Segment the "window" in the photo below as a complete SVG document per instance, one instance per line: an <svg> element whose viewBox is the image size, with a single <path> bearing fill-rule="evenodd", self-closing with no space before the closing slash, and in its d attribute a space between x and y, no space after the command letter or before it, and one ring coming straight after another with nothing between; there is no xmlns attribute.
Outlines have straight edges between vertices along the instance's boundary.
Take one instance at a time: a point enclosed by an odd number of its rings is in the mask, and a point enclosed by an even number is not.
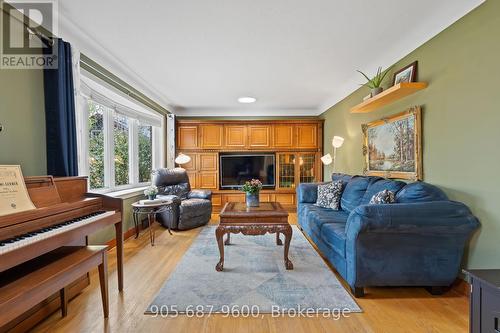
<svg viewBox="0 0 500 333"><path fill-rule="evenodd" d="M89 157L88 161L89 167L89 182L90 188L95 189L104 188L104 118L103 120L104 112L104 107L89 100L88 105L88 124L89 134L88 138L89 142Z"/></svg>
<svg viewBox="0 0 500 333"><path fill-rule="evenodd" d="M115 185L119 186L129 184L129 129L128 118L119 114L114 114L113 136L114 142L114 158L115 180Z"/></svg>
<svg viewBox="0 0 500 333"><path fill-rule="evenodd" d="M138 130L139 157L138 158L139 182L149 182L151 179L151 175L150 170L152 169L152 165L153 161L152 156L153 133L152 126L144 125L139 125Z"/></svg>
<svg viewBox="0 0 500 333"><path fill-rule="evenodd" d="M151 170L163 166L163 141L162 130L164 122L163 117L132 102L112 91L87 78L82 78L82 93L80 97L80 105L77 115L77 124L79 132L79 168L80 174L89 176L89 187L91 191L105 192L143 186L147 185L151 180Z"/></svg>

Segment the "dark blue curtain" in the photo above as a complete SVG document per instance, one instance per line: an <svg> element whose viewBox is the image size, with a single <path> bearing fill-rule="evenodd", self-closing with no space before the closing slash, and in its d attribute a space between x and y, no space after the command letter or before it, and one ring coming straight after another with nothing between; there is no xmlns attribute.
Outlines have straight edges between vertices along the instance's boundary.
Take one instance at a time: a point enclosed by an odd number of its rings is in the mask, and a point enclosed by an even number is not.
<svg viewBox="0 0 500 333"><path fill-rule="evenodd" d="M55 176L78 176L75 107L71 49L70 44L60 39L54 39L54 46L58 59L58 67L55 69L45 69L44 74L45 109L46 129L47 169L47 174Z"/></svg>

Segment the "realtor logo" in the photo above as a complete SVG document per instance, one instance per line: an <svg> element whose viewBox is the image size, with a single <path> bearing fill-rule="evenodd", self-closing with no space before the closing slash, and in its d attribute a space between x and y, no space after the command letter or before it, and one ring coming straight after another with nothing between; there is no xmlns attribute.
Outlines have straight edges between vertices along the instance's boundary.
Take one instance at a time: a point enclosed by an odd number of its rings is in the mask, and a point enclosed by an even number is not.
<svg viewBox="0 0 500 333"><path fill-rule="evenodd" d="M28 69L57 68L58 64L57 53L57 43L54 43L49 34L57 35L57 4L56 0L32 0L28 1L20 0L12 0L8 1L1 1L1 13L2 21L0 25L0 30L2 42L0 44L0 69Z"/></svg>

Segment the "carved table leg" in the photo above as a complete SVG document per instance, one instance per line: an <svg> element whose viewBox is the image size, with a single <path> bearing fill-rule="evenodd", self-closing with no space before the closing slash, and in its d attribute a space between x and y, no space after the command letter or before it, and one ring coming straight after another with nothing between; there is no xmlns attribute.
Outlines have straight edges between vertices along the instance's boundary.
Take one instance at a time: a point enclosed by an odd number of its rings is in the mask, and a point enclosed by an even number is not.
<svg viewBox="0 0 500 333"><path fill-rule="evenodd" d="M284 233L285 238L284 251L284 258L285 266L287 270L293 270L293 266L292 262L288 259L289 248L292 236L292 229L290 225L288 225L283 233Z"/></svg>
<svg viewBox="0 0 500 333"><path fill-rule="evenodd" d="M280 232L276 232L276 244L280 246L280 245L284 245L283 244L280 238Z"/></svg>
<svg viewBox="0 0 500 333"><path fill-rule="evenodd" d="M225 232L224 228L220 226L216 228L215 234L218 245L220 255L220 259L215 268L217 272L218 271L223 271L224 257L224 251L223 236Z"/></svg>
<svg viewBox="0 0 500 333"><path fill-rule="evenodd" d="M230 245L230 233L227 233L227 237L225 243L223 244L227 245Z"/></svg>
<svg viewBox="0 0 500 333"><path fill-rule="evenodd" d="M155 233L153 229L153 225L155 220L155 213L153 212L148 214L148 225L150 237L151 246L154 246L155 238Z"/></svg>
<svg viewBox="0 0 500 333"><path fill-rule="evenodd" d="M136 236L135 234L135 239L137 239L139 235L139 230L140 216L138 212L134 210L133 215L133 217L135 229Z"/></svg>

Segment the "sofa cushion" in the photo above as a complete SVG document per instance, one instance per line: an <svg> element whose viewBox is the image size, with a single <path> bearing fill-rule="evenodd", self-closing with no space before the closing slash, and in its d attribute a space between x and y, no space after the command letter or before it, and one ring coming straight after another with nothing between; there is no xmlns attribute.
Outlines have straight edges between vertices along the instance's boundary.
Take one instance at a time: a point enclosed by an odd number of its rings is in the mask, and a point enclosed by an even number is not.
<svg viewBox="0 0 500 333"><path fill-rule="evenodd" d="M360 203L362 205L369 204L374 195L384 190L388 190L396 194L407 184L405 182L375 177L369 177L370 181L363 198Z"/></svg>
<svg viewBox="0 0 500 333"><path fill-rule="evenodd" d="M308 231L318 237L320 237L324 226L331 223L335 223L346 224L349 214L344 211L336 211L328 209L325 209L325 211L316 210L312 210L308 213L307 218L309 221Z"/></svg>
<svg viewBox="0 0 500 333"><path fill-rule="evenodd" d="M442 190L435 186L424 182L418 181L407 185L397 193L396 198L396 202L402 203L428 202L433 201L443 201L448 200L447 196Z"/></svg>
<svg viewBox="0 0 500 333"><path fill-rule="evenodd" d="M346 223L327 223L322 225L320 236L323 241L332 247L333 250L343 257L345 257L346 234L345 231Z"/></svg>
<svg viewBox="0 0 500 333"><path fill-rule="evenodd" d="M332 173L332 181L337 181L341 180L344 185L345 186L349 181L352 177L353 176L345 174L339 173Z"/></svg>
<svg viewBox="0 0 500 333"><path fill-rule="evenodd" d="M351 211L361 204L361 202L370 182L373 177L353 176L346 185L342 195L341 202L341 209L349 212Z"/></svg>

